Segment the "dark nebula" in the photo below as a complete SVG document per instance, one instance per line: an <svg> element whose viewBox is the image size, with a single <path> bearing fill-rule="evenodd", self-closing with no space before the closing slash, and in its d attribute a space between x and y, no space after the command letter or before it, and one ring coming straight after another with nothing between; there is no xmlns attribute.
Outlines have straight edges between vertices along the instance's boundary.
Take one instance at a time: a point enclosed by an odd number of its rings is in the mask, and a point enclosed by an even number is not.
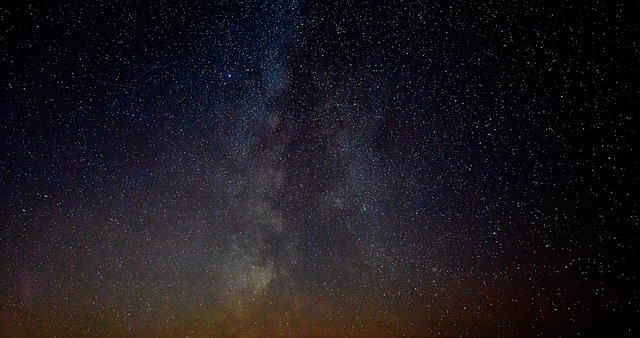
<svg viewBox="0 0 640 338"><path fill-rule="evenodd" d="M638 273L638 110L638 5L600 1L339 1L91 1L65 2L25 1L0 8L0 337L278 337L511 337L636 336L639 314Z"/></svg>

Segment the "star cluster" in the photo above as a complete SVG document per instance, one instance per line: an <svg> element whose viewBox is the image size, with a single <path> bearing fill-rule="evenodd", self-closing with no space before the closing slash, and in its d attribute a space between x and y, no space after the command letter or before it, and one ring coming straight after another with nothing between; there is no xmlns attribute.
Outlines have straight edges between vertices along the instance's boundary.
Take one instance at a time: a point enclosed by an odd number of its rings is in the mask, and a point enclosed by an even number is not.
<svg viewBox="0 0 640 338"><path fill-rule="evenodd" d="M632 335L638 311L637 272L632 263L638 244L638 156L637 147L638 51L632 5L597 2L499 3L404 1L344 2L264 0L131 3L107 0L64 4L28 2L0 8L0 74L0 332L8 336L77 336L364 337Z"/></svg>

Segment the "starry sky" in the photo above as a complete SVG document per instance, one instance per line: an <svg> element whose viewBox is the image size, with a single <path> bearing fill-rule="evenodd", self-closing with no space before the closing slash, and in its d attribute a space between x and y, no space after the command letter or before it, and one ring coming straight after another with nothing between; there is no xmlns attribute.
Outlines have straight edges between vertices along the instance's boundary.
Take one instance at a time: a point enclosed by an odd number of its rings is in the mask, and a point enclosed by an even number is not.
<svg viewBox="0 0 640 338"><path fill-rule="evenodd" d="M274 337L484 337L633 336L639 314L636 261L638 249L638 58L637 5L602 1L280 1L101 1L0 4L0 332L6 337Z"/></svg>

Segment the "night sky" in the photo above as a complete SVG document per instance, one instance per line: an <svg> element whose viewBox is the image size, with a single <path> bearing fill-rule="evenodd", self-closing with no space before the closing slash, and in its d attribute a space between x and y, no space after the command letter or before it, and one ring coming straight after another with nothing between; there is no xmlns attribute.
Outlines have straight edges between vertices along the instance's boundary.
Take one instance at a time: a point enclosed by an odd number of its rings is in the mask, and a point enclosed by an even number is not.
<svg viewBox="0 0 640 338"><path fill-rule="evenodd" d="M599 1L417 1L262 1L94 1L0 4L0 337L106 336L119 337L414 337L633 336L640 313L637 265L639 245L638 58L637 5Z"/></svg>

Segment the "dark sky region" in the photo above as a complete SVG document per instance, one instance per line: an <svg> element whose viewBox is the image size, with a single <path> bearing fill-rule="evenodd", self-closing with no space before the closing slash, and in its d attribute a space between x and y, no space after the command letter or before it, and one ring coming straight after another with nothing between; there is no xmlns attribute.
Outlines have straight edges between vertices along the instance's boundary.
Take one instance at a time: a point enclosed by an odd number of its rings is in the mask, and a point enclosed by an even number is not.
<svg viewBox="0 0 640 338"><path fill-rule="evenodd" d="M0 4L0 337L512 337L637 336L639 315L638 272L638 101L638 3L607 1L279 1L25 1Z"/></svg>

